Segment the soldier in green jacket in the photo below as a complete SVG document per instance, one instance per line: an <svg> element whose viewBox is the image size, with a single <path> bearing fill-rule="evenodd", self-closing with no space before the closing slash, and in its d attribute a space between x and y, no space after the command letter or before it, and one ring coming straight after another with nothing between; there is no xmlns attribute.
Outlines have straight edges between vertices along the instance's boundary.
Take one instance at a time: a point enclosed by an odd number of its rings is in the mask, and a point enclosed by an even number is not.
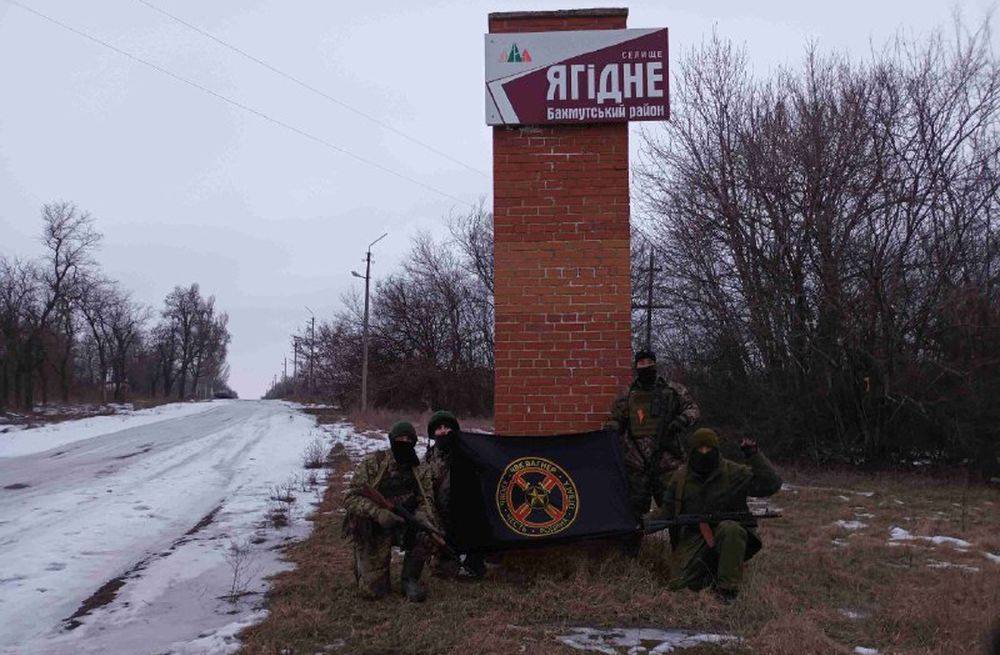
<svg viewBox="0 0 1000 655"><path fill-rule="evenodd" d="M620 435L629 488L630 504L637 519L649 511L651 501L659 502L669 476L683 463L684 453L680 437L700 418L700 410L684 386L676 382L666 380L657 375L655 352L641 351L635 354L635 378L626 392L615 401L612 407L612 419ZM638 552L637 541L629 549Z"/></svg>
<svg viewBox="0 0 1000 655"><path fill-rule="evenodd" d="M722 512L749 512L747 496L764 497L773 495L780 489L782 482L778 473L751 438L742 440L740 446L749 463L749 467L720 457L719 438L712 429L703 428L694 432L690 440L687 464L675 472L666 488L657 518L668 519L676 515L708 514ZM756 522L722 521L716 524L689 525L671 529L671 540L673 547L673 575L670 588L698 590L711 585L723 602L731 603L738 594L742 578L743 562L754 556L763 545L755 530Z"/></svg>
<svg viewBox="0 0 1000 655"><path fill-rule="evenodd" d="M420 465L415 450L417 438L412 424L402 421L393 425L389 433L390 450L377 452L365 458L354 473L345 497L344 534L352 539L354 547L356 580L362 595L374 599L383 598L391 589L389 574L392 545L405 551L402 569L402 590L407 599L414 602L422 602L427 596L419 578L431 547L425 535L407 525L402 518L376 504L361 493L364 486L371 486L392 502L400 504L430 525L437 525L433 495L433 482L430 470Z"/></svg>

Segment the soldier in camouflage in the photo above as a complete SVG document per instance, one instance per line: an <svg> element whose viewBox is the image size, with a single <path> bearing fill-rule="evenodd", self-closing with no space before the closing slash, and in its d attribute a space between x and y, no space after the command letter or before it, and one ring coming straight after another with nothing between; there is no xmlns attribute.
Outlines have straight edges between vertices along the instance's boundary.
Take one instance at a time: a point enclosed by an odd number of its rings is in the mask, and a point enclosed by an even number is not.
<svg viewBox="0 0 1000 655"><path fill-rule="evenodd" d="M446 534L451 534L450 488L451 478L451 455L453 446L461 430L458 420L451 412L440 410L432 415L427 426L427 433L430 443L425 455L424 466L429 470L433 485L433 493L435 508ZM436 576L449 577L460 573L457 561L434 554L431 560L432 571ZM484 574L485 570L482 556L478 554L466 554L463 563L465 570L470 574L478 577Z"/></svg>
<svg viewBox="0 0 1000 655"><path fill-rule="evenodd" d="M668 381L657 375L655 352L641 351L635 354L635 379L626 392L613 403L612 417L620 435L628 479L631 507L637 519L650 509L651 500L659 502L671 474L683 463L684 455L681 438L700 417L700 410L684 386L676 382Z"/></svg>
<svg viewBox="0 0 1000 655"><path fill-rule="evenodd" d="M404 550L402 573L402 591L408 600L419 603L426 598L426 593L419 579L431 546L425 535L409 526L396 514L379 506L361 494L365 486L371 486L392 502L401 504L424 522L434 526L438 525L434 508L433 483L430 470L420 465L415 450L417 437L413 426L407 422L397 422L389 432L390 450L374 453L363 460L352 477L345 499L344 533L353 541L356 579L360 591L366 597L376 599L386 596L391 588L389 573L392 545Z"/></svg>
<svg viewBox="0 0 1000 655"><path fill-rule="evenodd" d="M748 465L721 458L719 451L719 438L713 430L701 428L691 436L687 464L676 471L667 485L658 514L650 518L665 519L684 514L708 514L726 512L749 512L746 496L765 497L777 493L782 483L780 476L753 439L743 439L740 444ZM673 555L671 588L697 590L710 586L724 603L731 603L737 597L742 579L743 564L761 549L762 543L756 532L756 521L739 522L727 520L712 524L705 523L671 528Z"/></svg>

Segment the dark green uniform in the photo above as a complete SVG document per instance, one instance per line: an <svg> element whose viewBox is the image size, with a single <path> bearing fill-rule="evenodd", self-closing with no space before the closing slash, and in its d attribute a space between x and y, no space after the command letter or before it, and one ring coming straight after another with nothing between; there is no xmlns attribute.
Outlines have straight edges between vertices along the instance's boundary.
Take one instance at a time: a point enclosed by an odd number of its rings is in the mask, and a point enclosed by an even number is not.
<svg viewBox="0 0 1000 655"><path fill-rule="evenodd" d="M619 432L629 485L631 507L636 516L641 516L649 510L651 500L659 501L670 475L683 463L684 453L679 438L700 418L700 410L684 386L658 377L653 384L646 387L638 381L633 382L627 391L613 403L612 418Z"/></svg>
<svg viewBox="0 0 1000 655"><path fill-rule="evenodd" d="M387 530L378 524L380 513L388 512L360 494L365 485L375 488L390 501L401 504L425 522L436 525L430 471L423 466L401 467L397 465L390 451L382 451L366 457L358 467L351 480L344 502L346 513L344 524L345 534L352 539L354 546L356 579L361 593L369 597L380 598L390 591L389 569L391 558L391 549L394 545L404 550L403 579L418 579L430 550L430 546L424 534L404 524Z"/></svg>
<svg viewBox="0 0 1000 655"><path fill-rule="evenodd" d="M719 512L749 512L746 496L763 497L772 495L780 489L782 482L776 470L762 453L757 452L749 458L749 467L723 458L716 469L704 477L683 466L674 473L665 491L658 518L667 518L681 514L703 514ZM742 564L761 549L762 543L755 530L756 522L742 524L732 521L724 521L710 526L716 543L710 549L697 525L672 529L673 558L671 588L698 590L710 585L723 592L737 592L742 578Z"/></svg>

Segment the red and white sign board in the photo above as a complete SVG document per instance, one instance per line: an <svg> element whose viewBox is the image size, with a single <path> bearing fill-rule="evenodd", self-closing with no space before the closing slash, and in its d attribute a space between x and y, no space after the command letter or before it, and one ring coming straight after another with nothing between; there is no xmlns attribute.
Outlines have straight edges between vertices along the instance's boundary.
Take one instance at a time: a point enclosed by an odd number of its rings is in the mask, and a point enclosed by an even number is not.
<svg viewBox="0 0 1000 655"><path fill-rule="evenodd" d="M551 124L665 120L669 118L668 53L668 29L597 30L524 33L490 33L485 35L486 83L486 121L488 125Z"/></svg>

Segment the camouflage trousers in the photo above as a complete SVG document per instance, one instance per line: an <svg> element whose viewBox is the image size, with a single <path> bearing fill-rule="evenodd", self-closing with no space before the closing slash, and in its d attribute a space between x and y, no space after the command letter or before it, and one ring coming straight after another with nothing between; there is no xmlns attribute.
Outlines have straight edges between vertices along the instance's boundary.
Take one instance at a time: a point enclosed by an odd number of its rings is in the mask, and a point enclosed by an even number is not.
<svg viewBox="0 0 1000 655"><path fill-rule="evenodd" d="M743 565L748 553L748 541L756 538L744 527L735 521L722 521L714 529L715 546L710 548L700 536L689 536L681 542L675 550L675 570L668 586L674 590L688 589L696 591L711 586L726 591L738 591L742 581Z"/></svg>
<svg viewBox="0 0 1000 655"><path fill-rule="evenodd" d="M657 450L652 438L642 438L634 440L623 434L620 438L628 485L630 506L635 517L640 517L650 510L651 501L659 507L665 490L672 475L683 462L681 458L667 450Z"/></svg>
<svg viewBox="0 0 1000 655"><path fill-rule="evenodd" d="M372 522L372 526L354 538L354 572L359 591L365 597L375 599L384 597L391 592L390 569L392 547L396 546L404 551L402 579L419 579L430 549L428 541L424 535L409 527L405 526L387 531Z"/></svg>
<svg viewBox="0 0 1000 655"><path fill-rule="evenodd" d="M669 478L670 473L660 476L651 476L646 469L627 467L626 471L629 490L629 501L633 514L638 518L647 513L651 508L651 503L655 502L656 506L660 506L665 486L665 480Z"/></svg>

